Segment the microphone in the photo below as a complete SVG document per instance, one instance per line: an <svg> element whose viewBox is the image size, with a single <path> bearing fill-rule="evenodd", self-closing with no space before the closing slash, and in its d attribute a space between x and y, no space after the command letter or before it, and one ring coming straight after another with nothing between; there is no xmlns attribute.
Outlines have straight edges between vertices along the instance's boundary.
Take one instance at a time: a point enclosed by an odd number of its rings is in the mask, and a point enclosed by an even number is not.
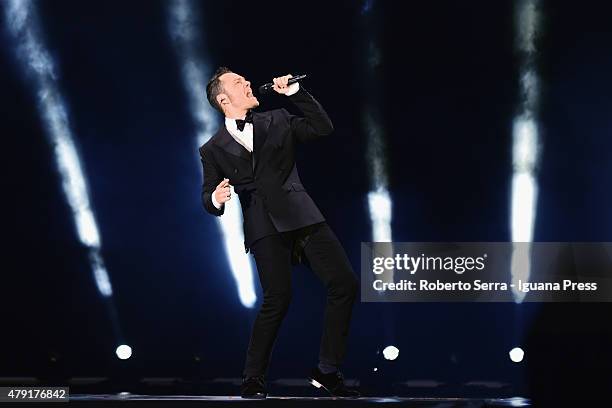
<svg viewBox="0 0 612 408"><path fill-rule="evenodd" d="M273 90L274 84L275 83L271 82L260 86L258 90L260 94L264 94L268 93ZM306 73L301 75L292 76L292 77L288 79L288 85L298 82L303 79L307 77Z"/></svg>

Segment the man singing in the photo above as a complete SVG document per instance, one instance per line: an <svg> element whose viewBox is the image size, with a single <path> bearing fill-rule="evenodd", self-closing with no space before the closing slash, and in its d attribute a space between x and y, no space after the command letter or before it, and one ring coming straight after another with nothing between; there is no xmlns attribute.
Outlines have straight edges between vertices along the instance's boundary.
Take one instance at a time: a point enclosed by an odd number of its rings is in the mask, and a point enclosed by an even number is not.
<svg viewBox="0 0 612 408"><path fill-rule="evenodd" d="M242 398L267 398L265 378L277 334L291 299L291 267L302 262L315 273L328 290L318 367L312 369L309 379L310 383L318 388L323 387L331 396L355 398L360 396L359 392L345 386L339 367L344 357L353 303L357 295L358 281L342 246L302 184L295 164L295 150L298 144L330 134L333 130L332 123L321 105L298 83L288 85L289 75L273 79L274 91L285 96L303 112L304 117L294 116L284 109L261 112L252 112L260 103L253 94L250 84L244 77L222 67L217 70L207 85L207 96L209 103L225 116L225 123L214 136L199 149L203 165L204 177L202 192L203 205L208 212L216 216L223 215L225 202L231 199L231 185L240 200L244 222L245 250L254 256L263 293L263 301L253 326L246 356L241 392ZM336 187L329 184L330 192Z"/></svg>

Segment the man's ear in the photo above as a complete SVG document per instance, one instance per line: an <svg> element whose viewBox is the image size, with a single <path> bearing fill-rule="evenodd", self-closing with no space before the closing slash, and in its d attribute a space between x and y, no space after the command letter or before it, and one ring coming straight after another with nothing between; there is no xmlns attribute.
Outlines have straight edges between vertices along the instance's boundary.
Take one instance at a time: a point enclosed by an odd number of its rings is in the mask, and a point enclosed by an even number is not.
<svg viewBox="0 0 612 408"><path fill-rule="evenodd" d="M223 93L219 93L216 98L218 103L221 107L230 103L229 99L227 95Z"/></svg>

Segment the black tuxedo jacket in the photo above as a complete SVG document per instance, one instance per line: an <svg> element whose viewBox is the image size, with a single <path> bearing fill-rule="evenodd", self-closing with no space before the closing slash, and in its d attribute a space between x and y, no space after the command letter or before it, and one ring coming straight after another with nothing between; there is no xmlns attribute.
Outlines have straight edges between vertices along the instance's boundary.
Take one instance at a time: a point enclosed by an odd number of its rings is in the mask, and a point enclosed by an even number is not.
<svg viewBox="0 0 612 408"><path fill-rule="evenodd" d="M301 183L295 161L295 149L297 144L330 134L333 130L333 126L327 114L319 103L300 85L299 91L288 97L303 113L304 117L292 115L285 109L281 109L258 113L253 111L253 155L234 139L223 124L216 134L199 149L203 166L204 179L202 189L202 200L204 208L213 215L220 216L224 213L225 205L218 209L212 204L212 193L223 178L228 178L240 200L242 210L246 253L254 241L267 235L297 229L326 220Z"/></svg>

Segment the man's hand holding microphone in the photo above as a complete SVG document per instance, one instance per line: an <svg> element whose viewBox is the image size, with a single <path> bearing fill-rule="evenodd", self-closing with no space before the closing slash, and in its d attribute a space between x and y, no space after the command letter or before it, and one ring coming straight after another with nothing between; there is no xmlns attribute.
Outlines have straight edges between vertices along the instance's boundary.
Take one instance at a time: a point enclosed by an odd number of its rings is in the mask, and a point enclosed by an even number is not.
<svg viewBox="0 0 612 408"><path fill-rule="evenodd" d="M294 93L299 89L299 85L297 82L290 84L289 81L293 76L291 74L280 77L273 78L273 83L274 85L272 89L280 94L288 94L290 95Z"/></svg>

